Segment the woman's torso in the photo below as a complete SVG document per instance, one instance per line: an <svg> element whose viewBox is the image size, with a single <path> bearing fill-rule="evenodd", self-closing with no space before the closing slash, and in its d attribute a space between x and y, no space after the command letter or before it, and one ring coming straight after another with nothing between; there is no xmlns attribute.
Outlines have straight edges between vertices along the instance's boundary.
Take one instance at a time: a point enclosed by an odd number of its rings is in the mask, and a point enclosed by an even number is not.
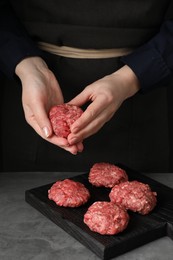
<svg viewBox="0 0 173 260"><path fill-rule="evenodd" d="M12 143L18 145L18 154L11 153L11 160L16 161L18 157L23 158L27 156L27 162L23 167L27 167L34 170L54 170L77 171L87 170L93 163L101 161L118 162L124 164L137 170L146 171L167 171L169 168L169 136L167 106L167 91L165 87L162 89L157 89L145 95L138 94L134 97L126 101L111 120L95 135L89 138L84 142L85 148L81 154L76 156L71 155L37 137L27 129L30 127L23 124L24 118L21 116L19 120L21 126L20 130L15 123L15 111L11 112L12 107L4 112L10 117L6 121L6 130L11 124L14 119L14 131L17 135L24 134L29 135L32 140L38 139L37 141L29 142L24 138L20 140L12 136L8 135L8 143L4 144L4 154L8 154L8 162L6 162L7 170L9 163L9 151L8 147ZM157 33L162 22L165 18L170 1L144 0L131 1L127 0L95 1L91 0L85 1L78 0L72 1L68 0L60 1L24 0L10 1L15 9L18 16L31 36L36 41L43 41L55 44L83 48L103 48L130 47L135 48L146 42L156 33ZM60 84L64 95L65 101L68 101L80 92L87 85L100 78L117 70L123 65L119 58L97 60L73 59L56 56L45 52L45 59L50 67L54 72ZM10 104L14 104L16 99L16 110L19 105L19 100L20 90L18 94L8 82L6 84L4 97L8 99ZM11 113L14 113L14 117L11 118ZM4 131L4 135L9 134Z"/></svg>

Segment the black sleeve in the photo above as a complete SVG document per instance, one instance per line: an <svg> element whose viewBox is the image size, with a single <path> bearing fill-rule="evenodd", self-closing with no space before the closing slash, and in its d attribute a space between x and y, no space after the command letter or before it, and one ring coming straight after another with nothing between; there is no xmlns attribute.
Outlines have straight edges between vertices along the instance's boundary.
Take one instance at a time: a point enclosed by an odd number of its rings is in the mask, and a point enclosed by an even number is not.
<svg viewBox="0 0 173 260"><path fill-rule="evenodd" d="M165 21L161 27L160 32L148 42L142 46L132 53L127 56L122 58L122 61L130 67L134 72L138 78L140 82L142 92L152 88L168 84L172 80L173 74L173 20L168 20L170 21Z"/></svg>
<svg viewBox="0 0 173 260"><path fill-rule="evenodd" d="M22 60L27 57L36 56L41 56L42 54L38 47L36 45L28 35L21 23L18 20L13 10L7 0L0 0L0 71L8 77L13 77L15 72L15 68L18 63Z"/></svg>
<svg viewBox="0 0 173 260"><path fill-rule="evenodd" d="M165 86L169 84L173 81L173 0L169 0L169 5L165 13L164 21L163 22L158 33L145 44L131 54L125 57L121 60L130 67L134 72L140 81L141 89L144 92L153 88L161 86Z"/></svg>

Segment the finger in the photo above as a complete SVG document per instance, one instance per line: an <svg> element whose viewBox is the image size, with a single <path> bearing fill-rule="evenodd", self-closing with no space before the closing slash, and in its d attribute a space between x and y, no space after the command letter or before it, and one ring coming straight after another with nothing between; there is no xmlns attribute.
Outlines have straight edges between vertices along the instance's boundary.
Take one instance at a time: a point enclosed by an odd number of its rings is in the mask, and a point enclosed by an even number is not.
<svg viewBox="0 0 173 260"><path fill-rule="evenodd" d="M107 104L103 95L100 95L89 105L81 116L81 117L76 120L72 125L71 127L71 131L72 133L76 133L78 132L89 124L96 118L97 118L99 114L101 114L103 110L107 107Z"/></svg>
<svg viewBox="0 0 173 260"><path fill-rule="evenodd" d="M25 107L25 115L26 119L29 124L31 123L33 128L37 128L39 127L41 129L42 133L46 138L52 135L53 133L51 124L49 119L47 113L44 108L41 104L39 106L39 104L33 108L35 109L31 111L32 110L28 107Z"/></svg>
<svg viewBox="0 0 173 260"><path fill-rule="evenodd" d="M73 154L74 155L75 155L79 152L82 152L83 150L83 146L82 142L80 142L76 144L69 145L68 141L66 140L68 139L62 138L58 138L58 137L54 135L46 139L48 141L55 145L56 145L65 150Z"/></svg>
<svg viewBox="0 0 173 260"><path fill-rule="evenodd" d="M99 131L107 121L108 121L112 118L113 114L113 113L110 114L102 113L89 124L84 128L78 132L76 133L71 133L68 137L68 141L70 145L76 144L82 140L83 140Z"/></svg>
<svg viewBox="0 0 173 260"><path fill-rule="evenodd" d="M37 123L37 122L33 117L29 122L30 126L35 130L37 134L41 136L42 138L51 143L71 153L71 154L76 155L77 153L80 149L82 150L81 146L79 149L78 146L76 144L72 145L69 145L68 141L67 140L67 139L55 136L56 135L53 135L47 138L43 133L43 132L40 127Z"/></svg>
<svg viewBox="0 0 173 260"><path fill-rule="evenodd" d="M90 91L89 93L88 89L85 89L70 101L67 103L72 104L80 107L82 106L90 100Z"/></svg>
<svg viewBox="0 0 173 260"><path fill-rule="evenodd" d="M84 148L84 146L82 142L80 142L76 144L78 151L78 152L82 152Z"/></svg>

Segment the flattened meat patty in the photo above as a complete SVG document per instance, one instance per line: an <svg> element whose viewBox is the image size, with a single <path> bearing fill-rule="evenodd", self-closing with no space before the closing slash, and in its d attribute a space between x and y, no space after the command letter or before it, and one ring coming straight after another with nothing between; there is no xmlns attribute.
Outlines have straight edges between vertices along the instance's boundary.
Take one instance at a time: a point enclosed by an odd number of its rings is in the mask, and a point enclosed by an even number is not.
<svg viewBox="0 0 173 260"><path fill-rule="evenodd" d="M129 216L127 212L126 211L115 204L111 202L101 201L97 201L92 204L84 215L84 223L93 231L103 235L113 235L123 231L127 226L129 221Z"/></svg>
<svg viewBox="0 0 173 260"><path fill-rule="evenodd" d="M67 207L78 207L86 203L90 197L90 194L87 188L82 183L74 181L69 179L64 179L66 180L62 180L58 181L52 185L52 186L48 191L48 197L49 199L54 201L57 205Z"/></svg>
<svg viewBox="0 0 173 260"><path fill-rule="evenodd" d="M156 205L157 201L156 195L157 196L156 192L153 192L148 184L145 184L135 180L136 181L129 181L116 185L112 188L110 193L109 196L111 201L116 204L125 208L125 209L140 213L140 214L145 215L152 211Z"/></svg>
<svg viewBox="0 0 173 260"><path fill-rule="evenodd" d="M70 130L70 126L80 117L83 112L82 109L74 105L66 104L59 104L61 105L54 106L50 109L49 116L52 126L54 133L59 137L67 138L71 131Z"/></svg>
<svg viewBox="0 0 173 260"><path fill-rule="evenodd" d="M127 177L126 171L117 166L113 164L102 162L100 163L95 163L90 170L89 175L89 182L98 187L104 186L105 187L111 188L115 185L128 180L128 175Z"/></svg>

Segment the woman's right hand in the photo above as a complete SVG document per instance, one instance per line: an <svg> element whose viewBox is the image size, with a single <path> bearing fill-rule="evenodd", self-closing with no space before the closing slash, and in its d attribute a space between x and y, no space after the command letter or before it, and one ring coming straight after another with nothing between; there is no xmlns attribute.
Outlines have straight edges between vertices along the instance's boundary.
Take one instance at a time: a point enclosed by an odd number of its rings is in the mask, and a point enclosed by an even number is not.
<svg viewBox="0 0 173 260"><path fill-rule="evenodd" d="M56 145L68 151L73 154L77 154L77 152L81 152L83 150L83 146L82 142L73 145L69 145L68 141L64 138L60 138L54 135L50 121L48 115L50 108L55 105L60 104L64 102L63 96L59 85L53 73L47 66L43 59L39 57L30 57L21 61L16 67L15 74L20 78L22 85L22 101L26 122L44 139L55 145Z"/></svg>

